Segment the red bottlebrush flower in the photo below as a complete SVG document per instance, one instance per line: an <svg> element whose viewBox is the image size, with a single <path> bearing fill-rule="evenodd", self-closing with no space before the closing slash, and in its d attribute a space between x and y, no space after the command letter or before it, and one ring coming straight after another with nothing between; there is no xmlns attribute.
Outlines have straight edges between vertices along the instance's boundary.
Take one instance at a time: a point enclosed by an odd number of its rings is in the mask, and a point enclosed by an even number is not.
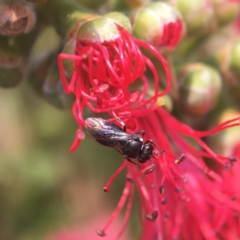
<svg viewBox="0 0 240 240"><path fill-rule="evenodd" d="M83 24L78 32L73 54L60 54L58 60L63 86L66 93L71 92L77 97L73 107L73 114L79 126L71 151L75 150L84 135L81 130L85 123L82 113L85 106L96 113L108 112L111 116L115 112L117 116L123 119L128 128L128 134L142 129L146 131L146 139L152 139L158 149L165 149L164 153L160 155L154 154L151 160L153 164L148 167L148 163L143 163L144 169L140 171L136 167L125 160L108 181L104 188L104 192L109 192L111 183L123 169L127 169L126 181L121 198L116 209L105 226L95 232L100 236L106 236L109 228L126 204L124 219L115 239L119 239L129 220L133 203L134 183L138 190L141 207L141 221L143 229L141 239L145 240L162 239L218 239L218 235L225 236L222 230L232 222L231 215L233 211L240 213L240 203L231 201L232 193L228 191L223 174L208 167L212 163L217 163L222 166L222 170L227 169L233 158L224 157L213 152L204 142L201 138L211 135L230 127L239 126L239 118L232 119L221 124L217 127L208 131L196 131L177 120L166 111L157 105L157 99L169 91L171 84L171 79L166 61L162 57L153 47L132 37L126 29L126 22L107 17L102 17ZM167 88L159 94L159 76L152 62L140 51L139 47L144 47L151 51L163 65L167 78ZM146 72L147 68L155 81L150 82ZM153 96L149 97L149 87L154 86ZM66 64L66 60L71 60L73 64ZM72 74L68 81L70 71Z"/></svg>
<svg viewBox="0 0 240 240"><path fill-rule="evenodd" d="M70 151L74 151L77 147L80 141L84 136L81 129L84 124L82 113L85 106L96 113L107 112L111 113L114 110L118 115L136 117L145 116L156 108L156 102L158 98L166 94L170 89L171 81L167 63L159 53L151 46L132 37L125 27L127 24L127 19L123 14L116 13L117 19L121 19L122 25L119 25L113 17L101 17L85 23L81 26L77 34L76 43L73 55L63 53L59 55L58 60L60 74L65 92L74 94L77 97L72 110L79 127L76 138L72 146ZM143 55L139 47L145 47L156 56L162 64L165 70L168 82L166 88L163 92L159 93L159 79L157 71L152 63L147 57ZM154 95L147 99L147 92L150 84L147 79L146 74L147 68L151 71L153 77ZM72 60L74 63L72 76L69 83L65 75L64 63L66 64L66 60ZM134 85L135 82L142 85L136 89Z"/></svg>

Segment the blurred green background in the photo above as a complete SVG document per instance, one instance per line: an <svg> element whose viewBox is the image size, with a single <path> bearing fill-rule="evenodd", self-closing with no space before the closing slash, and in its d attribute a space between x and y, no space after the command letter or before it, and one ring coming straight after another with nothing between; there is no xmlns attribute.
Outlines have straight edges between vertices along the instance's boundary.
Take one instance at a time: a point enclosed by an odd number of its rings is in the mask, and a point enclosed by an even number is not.
<svg viewBox="0 0 240 240"><path fill-rule="evenodd" d="M87 225L90 231L83 236L95 236L89 239L99 239L95 232L95 228L102 228L113 211L121 194L124 183L124 172L119 176L111 187L111 193L104 193L102 189L108 179L121 163L122 157L112 149L100 145L87 135L79 148L74 153L70 154L69 149L74 138L77 127L70 111L57 110L35 94L27 82L23 82L16 88L10 90L6 89L0 89L0 203L0 239L7 240L19 240L46 239L60 229L76 228L80 235L84 232L81 227ZM134 232L138 232L137 210L137 206L133 217ZM101 219L95 227L91 222ZM78 239L88 239L82 236ZM116 227L115 234L120 227ZM125 234L122 239L127 239Z"/></svg>

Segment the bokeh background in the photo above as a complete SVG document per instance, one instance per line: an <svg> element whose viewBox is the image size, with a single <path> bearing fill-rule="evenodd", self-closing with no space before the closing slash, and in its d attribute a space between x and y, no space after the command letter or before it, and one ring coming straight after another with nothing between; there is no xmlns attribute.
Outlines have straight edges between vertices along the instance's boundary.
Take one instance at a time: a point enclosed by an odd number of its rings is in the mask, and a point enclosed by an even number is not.
<svg viewBox="0 0 240 240"><path fill-rule="evenodd" d="M103 192L102 188L110 176L121 163L122 157L112 149L101 146L88 136L74 153L70 154L69 150L77 127L70 111L64 111L53 107L34 93L27 82L24 82L12 90L0 89L0 200L0 239L9 240L56 239L98 239L95 229L102 228L114 209L121 194L124 181L124 174L120 175L113 184L110 193ZM134 236L139 230L137 216L137 206L135 205L132 218ZM118 221L111 228L106 239L114 233L114 226L118 229ZM127 239L126 234L121 239Z"/></svg>

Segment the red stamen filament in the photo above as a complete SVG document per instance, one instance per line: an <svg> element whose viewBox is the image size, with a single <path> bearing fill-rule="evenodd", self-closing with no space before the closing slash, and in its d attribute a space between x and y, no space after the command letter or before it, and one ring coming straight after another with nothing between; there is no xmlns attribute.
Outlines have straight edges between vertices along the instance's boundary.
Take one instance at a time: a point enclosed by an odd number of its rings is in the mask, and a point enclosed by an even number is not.
<svg viewBox="0 0 240 240"><path fill-rule="evenodd" d="M122 226L121 226L119 231L115 239L116 240L118 240L121 236L124 231L129 220L132 209L133 203L133 186L130 186L131 189L130 192L128 201L125 214L122 224Z"/></svg>
<svg viewBox="0 0 240 240"><path fill-rule="evenodd" d="M104 232L106 232L107 229L111 224L117 217L124 206L127 199L132 188L131 187L131 183L128 181L126 181L125 187L124 187L122 195L118 203L117 207L111 216L109 220L102 230Z"/></svg>
<svg viewBox="0 0 240 240"><path fill-rule="evenodd" d="M105 185L103 189L105 190L103 191L110 192L110 186L111 184L115 179L123 170L126 166L127 165L127 161L123 161L121 165L120 166L109 179Z"/></svg>

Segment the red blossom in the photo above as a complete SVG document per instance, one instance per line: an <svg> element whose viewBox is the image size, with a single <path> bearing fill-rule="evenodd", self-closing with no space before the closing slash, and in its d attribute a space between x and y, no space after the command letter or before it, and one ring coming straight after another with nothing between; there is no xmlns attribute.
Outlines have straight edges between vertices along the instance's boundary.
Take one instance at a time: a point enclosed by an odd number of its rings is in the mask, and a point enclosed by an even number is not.
<svg viewBox="0 0 240 240"><path fill-rule="evenodd" d="M76 41L75 55L60 53L58 59L59 68L63 86L66 93L72 93L77 97L72 110L74 116L79 126L75 140L70 150L71 152L76 149L83 138L82 129L84 122L82 114L84 106L97 113L114 111L123 116L127 116L136 117L145 116L156 108L156 102L158 98L169 92L171 85L171 79L167 63L161 55L150 45L144 42L134 39L122 26L116 25L120 35L113 40L100 42L96 41L83 40L79 38ZM152 62L141 52L140 47L145 48L156 56L163 66L168 81L166 89L159 94L159 77L156 69ZM63 60L69 60L74 61L75 69L69 83L66 78L64 70ZM147 92L149 88L149 84L146 74L148 68L151 72L153 77L154 91L152 97L147 97ZM137 81L141 81L141 85L140 90L131 90L131 84Z"/></svg>
<svg viewBox="0 0 240 240"><path fill-rule="evenodd" d="M78 146L79 142L84 136L81 130L85 123L82 114L84 108L86 107L96 113L108 112L112 116L112 110L119 117L123 119L130 133L143 129L146 131L145 139L152 139L156 146L156 150L165 150L163 154L153 154L151 160L153 164L149 166L149 162L142 164L145 169L139 170L135 165L124 160L122 164L110 178L103 190L109 193L111 184L123 169L127 169L126 180L122 195L116 208L106 225L96 231L99 236L107 236L108 229L126 204L124 220L114 239L119 239L129 220L133 203L134 184L138 190L141 213L142 232L141 239L145 240L162 239L219 239L219 235L222 239L229 239L232 233L225 229L235 222L233 212L240 213L240 201L231 201L236 189L229 188L229 183L225 178L224 172L233 164L235 158L218 155L208 147L202 138L216 133L230 127L239 126L239 118L232 119L221 124L212 130L204 131L197 131L175 119L171 114L157 105L158 98L164 95L171 89L171 78L167 63L159 53L151 46L141 41L135 39L122 27L116 24L119 36L109 41L94 41L78 38L76 42L75 55L59 54L59 68L65 93L73 93L76 97L72 112L79 126L76 137L71 149L72 152ZM162 64L167 78L166 90L159 93L159 76L154 64L142 53L139 47L143 47L152 52ZM74 71L69 83L66 78L62 61L69 60L74 61ZM207 167L212 164L217 164L222 167L220 171ZM149 98L148 91L152 83L155 92ZM154 82L149 81L146 70L150 70ZM141 86L136 89L131 84L140 81ZM234 236L240 237L238 232ZM114 121L114 117L108 121Z"/></svg>

